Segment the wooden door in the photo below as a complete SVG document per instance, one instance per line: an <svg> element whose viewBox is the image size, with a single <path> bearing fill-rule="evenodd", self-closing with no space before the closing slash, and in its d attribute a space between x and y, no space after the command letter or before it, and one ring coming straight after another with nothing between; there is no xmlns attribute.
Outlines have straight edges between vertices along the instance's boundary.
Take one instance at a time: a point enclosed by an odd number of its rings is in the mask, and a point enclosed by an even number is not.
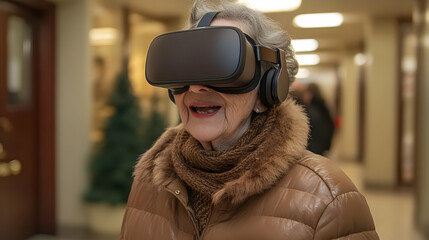
<svg viewBox="0 0 429 240"><path fill-rule="evenodd" d="M47 27L47 22L53 23L51 15L47 21L42 11L36 9L38 1L33 1L30 7L26 6L25 2L16 3L7 1L0 1L0 239L16 240L25 239L37 233L54 233L53 213L55 205L53 203L54 187L53 183L46 184L48 178L52 182L53 166L46 169L46 163L53 163L53 130L46 131L46 136L42 136L43 130L40 126L52 121L53 104L47 101L53 98L52 89L43 87L48 83L52 83L53 77L52 71L43 66L52 61L53 57L51 48L55 46L44 45L41 40L47 38L52 39L53 32L52 24ZM46 49L47 56L43 56L41 46L50 47ZM49 146L48 152L40 147L43 146ZM50 28L51 33L45 31ZM48 203L52 207L46 207ZM42 159L43 155L48 157ZM52 44L52 40L47 42Z"/></svg>
<svg viewBox="0 0 429 240"><path fill-rule="evenodd" d="M33 24L35 19L34 15L30 12L15 8L10 8L6 5L0 5L0 130L0 189L1 193L0 202L0 239L24 239L36 233L37 195L36 133L36 123L35 110L37 98L35 88L37 86L34 65L35 61L34 40L35 28Z"/></svg>

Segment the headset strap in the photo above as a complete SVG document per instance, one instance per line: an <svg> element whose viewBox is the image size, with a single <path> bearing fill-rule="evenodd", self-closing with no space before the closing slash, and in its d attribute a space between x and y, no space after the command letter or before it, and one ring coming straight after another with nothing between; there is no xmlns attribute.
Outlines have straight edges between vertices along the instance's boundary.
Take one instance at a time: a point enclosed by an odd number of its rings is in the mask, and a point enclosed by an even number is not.
<svg viewBox="0 0 429 240"><path fill-rule="evenodd" d="M207 13L202 17L197 26L197 28L202 27L207 27L211 25L209 24L213 21L214 17L220 12L209 12Z"/></svg>
<svg viewBox="0 0 429 240"><path fill-rule="evenodd" d="M274 50L260 45L256 45L254 49L255 49L256 56L256 60L259 61L265 61L270 62L274 64L281 64L281 63L277 57L277 51L281 51L281 54L284 54L284 51L280 49L278 49Z"/></svg>

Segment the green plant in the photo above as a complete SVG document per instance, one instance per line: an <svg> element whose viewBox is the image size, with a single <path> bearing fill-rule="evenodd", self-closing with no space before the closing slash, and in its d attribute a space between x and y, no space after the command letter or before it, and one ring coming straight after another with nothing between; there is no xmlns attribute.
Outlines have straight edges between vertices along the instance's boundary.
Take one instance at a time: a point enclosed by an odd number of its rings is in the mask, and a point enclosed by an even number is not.
<svg viewBox="0 0 429 240"><path fill-rule="evenodd" d="M95 147L89 165L90 183L88 191L85 193L84 198L86 202L104 202L113 205L126 203L132 182L132 173L137 160L138 156L144 152L147 146L144 134L144 129L151 129L144 125L137 99L133 94L131 85L125 70L118 76L108 104L113 109L113 113L109 118L103 131L104 135L104 139L99 145Z"/></svg>
<svg viewBox="0 0 429 240"><path fill-rule="evenodd" d="M146 122L144 131L145 135L144 142L144 149L145 151L150 148L153 144L164 131L167 124L166 123L163 115L159 113L156 109L158 109L160 103L160 99L158 95L154 94L150 100L152 107L153 105L153 109Z"/></svg>

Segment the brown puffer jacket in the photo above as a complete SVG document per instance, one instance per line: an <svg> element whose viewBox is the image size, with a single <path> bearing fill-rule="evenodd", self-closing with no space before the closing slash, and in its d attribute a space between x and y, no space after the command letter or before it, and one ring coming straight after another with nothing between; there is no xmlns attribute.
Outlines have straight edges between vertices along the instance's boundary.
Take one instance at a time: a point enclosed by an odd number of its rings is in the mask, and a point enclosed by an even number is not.
<svg viewBox="0 0 429 240"><path fill-rule="evenodd" d="M129 198L120 236L120 240L264 240L303 240L348 239L352 240L371 239L379 239L366 201L346 175L329 160L305 150L306 135L308 130L307 121L299 108L289 101L282 105L284 121L282 125L286 136L282 152L273 158L267 159L267 163L259 169L251 171L233 183L227 185L214 195L208 222L202 233L198 234L193 210L188 205L187 187L176 175L170 159L171 143L177 133L178 128L167 130L153 148L144 155L136 167L135 178Z"/></svg>

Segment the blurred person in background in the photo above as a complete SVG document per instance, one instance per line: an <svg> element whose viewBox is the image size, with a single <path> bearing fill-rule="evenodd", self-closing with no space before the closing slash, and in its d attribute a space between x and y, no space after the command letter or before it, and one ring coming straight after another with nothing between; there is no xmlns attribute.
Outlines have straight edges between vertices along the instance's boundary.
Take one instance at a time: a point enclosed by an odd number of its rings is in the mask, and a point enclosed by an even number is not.
<svg viewBox="0 0 429 240"><path fill-rule="evenodd" d="M334 121L317 84L315 83L306 84L295 82L291 88L291 95L295 98L297 102L305 107L309 120L310 130L307 149L314 153L326 156L330 149L335 128Z"/></svg>
<svg viewBox="0 0 429 240"><path fill-rule="evenodd" d="M278 25L262 14L239 4L230 2L197 1L191 11L189 31L177 32L166 37L217 31L215 26L225 26L236 27L249 36L244 44L255 42L251 51L261 45L269 48L285 60L274 64L261 65L261 77L255 77L257 84L244 92L208 83L199 85L190 82L180 93L172 91L174 100L178 107L182 123L177 127L168 129L152 147L141 158L135 168L135 176L123 222L120 239L190 240L195 239L235 239L378 239L372 217L365 199L345 174L329 160L306 150L308 131L308 121L302 108L291 99L276 99L272 96L267 96L267 79L277 81L276 74L285 74L286 88L274 90L287 94L289 83L293 81L298 67L289 37ZM253 52L246 61L255 61ZM175 59L179 65L187 59ZM211 27L196 28L197 24ZM174 46L180 50L183 46Z"/></svg>

